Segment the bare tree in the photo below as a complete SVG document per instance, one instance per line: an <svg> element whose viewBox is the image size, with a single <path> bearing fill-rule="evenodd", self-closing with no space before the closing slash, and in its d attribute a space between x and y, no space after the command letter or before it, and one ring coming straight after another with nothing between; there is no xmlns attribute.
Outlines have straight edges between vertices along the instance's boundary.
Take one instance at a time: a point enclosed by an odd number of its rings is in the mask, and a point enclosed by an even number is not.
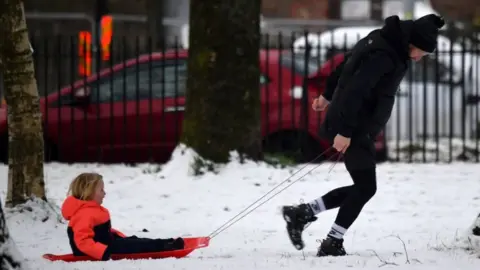
<svg viewBox="0 0 480 270"><path fill-rule="evenodd" d="M194 149L201 157L214 162L222 163L228 161L230 151L236 150L243 156L254 159L261 159L260 104L260 83L259 58L260 36L260 14L261 0L190 0L189 47L188 73L185 118L183 124L183 142Z"/></svg>
<svg viewBox="0 0 480 270"><path fill-rule="evenodd" d="M22 203L27 199L33 196L46 200L43 165L44 159L44 146L39 98L36 81L34 75L34 68L31 45L30 45L22 0L0 0L0 69L3 73L4 83L4 92L8 113L8 136L9 140L8 147L9 156L8 161L9 167L8 182L7 205L14 205Z"/></svg>
<svg viewBox="0 0 480 270"><path fill-rule="evenodd" d="M22 270L26 269L22 261L23 261L21 256L14 243L10 235L8 230L4 213L1 201L0 202L0 270Z"/></svg>

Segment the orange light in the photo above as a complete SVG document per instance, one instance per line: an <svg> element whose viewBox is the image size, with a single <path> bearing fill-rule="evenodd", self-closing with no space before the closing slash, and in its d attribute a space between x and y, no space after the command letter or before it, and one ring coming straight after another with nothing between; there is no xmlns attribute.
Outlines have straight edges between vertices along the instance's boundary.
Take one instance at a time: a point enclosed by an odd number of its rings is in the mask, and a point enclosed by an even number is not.
<svg viewBox="0 0 480 270"><path fill-rule="evenodd" d="M113 32L113 19L111 15L104 15L106 16L102 16L101 21L101 41L100 39L102 50L102 61L106 61L110 59L110 48Z"/></svg>
<svg viewBox="0 0 480 270"><path fill-rule="evenodd" d="M84 76L89 76L91 73L91 52L92 40L91 33L87 31L81 31L78 36L79 40L79 49L78 53L79 57L79 62L78 69L79 75Z"/></svg>

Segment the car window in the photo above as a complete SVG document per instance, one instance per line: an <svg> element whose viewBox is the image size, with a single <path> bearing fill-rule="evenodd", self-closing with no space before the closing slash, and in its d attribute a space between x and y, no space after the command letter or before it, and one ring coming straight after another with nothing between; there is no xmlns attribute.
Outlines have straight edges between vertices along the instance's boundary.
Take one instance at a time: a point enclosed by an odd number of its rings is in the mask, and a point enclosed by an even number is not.
<svg viewBox="0 0 480 270"><path fill-rule="evenodd" d="M156 61L151 64L145 63L117 71L111 76L104 77L97 81L88 84L91 94L91 103L105 103L127 101L134 101L144 99L160 99L164 97L184 97L186 93L187 73L187 59L178 59L180 60ZM72 98L71 94L66 94L59 99L53 106L66 105L72 104ZM270 81L267 75L261 74L259 79L261 85L269 83Z"/></svg>
<svg viewBox="0 0 480 270"><path fill-rule="evenodd" d="M450 83L450 74L452 73L453 79L455 76L455 70L451 71L447 66L431 57L423 57L425 58L418 62L412 61L411 70L407 72L407 79L417 82L421 83L425 82L436 83L437 81L440 83ZM452 83L456 83L454 79Z"/></svg>
<svg viewBox="0 0 480 270"><path fill-rule="evenodd" d="M441 62L437 61L434 57L434 55L430 55L417 62L412 61L410 70L408 70L406 75L406 79L413 82L423 83L425 81L431 83L436 83L437 81L442 84L446 84L450 83L450 78L452 74L453 82L455 84L459 83L459 79L455 77L458 76L457 71L453 70L452 73L449 69L448 66ZM346 48L330 47L326 49L326 55L327 59L340 52L347 52Z"/></svg>
<svg viewBox="0 0 480 270"><path fill-rule="evenodd" d="M166 97L180 97L185 96L187 73L187 64L186 59L180 59L176 60L155 61L150 64L144 63L132 66L116 71L110 76L103 77L99 80L85 85L90 89L91 103L105 103L125 101L134 101L144 99L160 99ZM72 94L70 93L61 97L53 106L69 105L72 104Z"/></svg>
<svg viewBox="0 0 480 270"><path fill-rule="evenodd" d="M320 66L320 61L314 57L310 57L306 66L305 63L306 58L305 54L301 53L291 54L293 53L283 53L280 62L282 66L288 69L301 76L306 75L311 75L315 73L319 70Z"/></svg>
<svg viewBox="0 0 480 270"><path fill-rule="evenodd" d="M156 61L151 64L143 63L137 66L128 67L127 69L116 72L112 77L102 78L97 88L96 82L90 85L92 90L91 95L92 102L99 103L116 102L126 100L128 101L153 98L154 99L160 99L166 97L180 97L185 96L186 86L186 68L187 66L185 58L180 60Z"/></svg>

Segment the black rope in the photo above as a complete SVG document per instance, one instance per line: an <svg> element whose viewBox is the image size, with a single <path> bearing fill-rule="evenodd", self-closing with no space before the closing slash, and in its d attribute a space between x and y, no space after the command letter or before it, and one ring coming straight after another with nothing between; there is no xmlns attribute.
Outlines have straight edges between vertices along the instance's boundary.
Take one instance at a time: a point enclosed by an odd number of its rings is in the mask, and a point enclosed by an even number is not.
<svg viewBox="0 0 480 270"><path fill-rule="evenodd" d="M268 192L245 208L236 215L212 232L209 236L211 239L215 237L219 234L251 213L264 204L272 199L308 174L320 166L322 163L315 166L300 177L290 183L285 187L260 204L255 207L247 212L246 211L251 207L261 200L274 191L312 163L317 160L324 155L330 150L334 148L332 146L326 150L313 159L301 168L292 174L279 184L274 187ZM336 153L329 158L330 160L337 156L338 156L334 163L331 166L328 172L329 174L341 156L340 153ZM237 220L236 218L240 216ZM241 214L245 213L244 215Z"/></svg>

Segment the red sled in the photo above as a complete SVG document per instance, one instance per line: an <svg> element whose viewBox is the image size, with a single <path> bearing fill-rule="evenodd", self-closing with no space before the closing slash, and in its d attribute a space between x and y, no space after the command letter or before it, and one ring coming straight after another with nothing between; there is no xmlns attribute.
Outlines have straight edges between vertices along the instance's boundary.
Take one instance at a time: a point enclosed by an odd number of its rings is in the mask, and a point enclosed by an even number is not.
<svg viewBox="0 0 480 270"><path fill-rule="evenodd" d="M186 256L196 249L207 247L209 245L210 237L197 237L195 238L184 238L185 244L185 248L181 250L168 251L158 252L142 253L126 254L112 254L111 257L112 260L120 260L125 259L132 260L145 259L149 259L176 258L182 258ZM44 254L42 257L48 260L53 261L75 262L82 261L100 261L88 256L76 256L72 254L54 255L56 254Z"/></svg>

